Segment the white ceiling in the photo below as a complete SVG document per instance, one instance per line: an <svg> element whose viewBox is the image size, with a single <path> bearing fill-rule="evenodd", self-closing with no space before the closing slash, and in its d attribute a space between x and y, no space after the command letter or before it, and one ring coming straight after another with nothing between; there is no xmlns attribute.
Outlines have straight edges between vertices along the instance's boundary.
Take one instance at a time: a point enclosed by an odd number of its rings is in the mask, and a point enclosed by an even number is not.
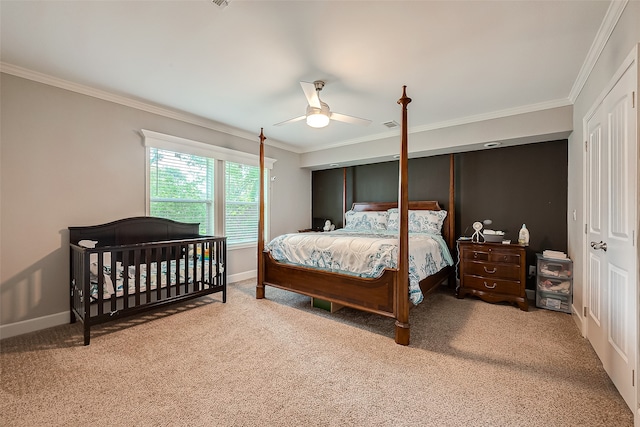
<svg viewBox="0 0 640 427"><path fill-rule="evenodd" d="M409 124L412 129L442 126L490 115L497 116L570 104L580 74L612 1L577 0L533 1L284 1L232 0L224 9L207 0L173 1L0 1L1 30L1 59L3 67L30 71L168 109L187 113L257 135L262 127L270 142L301 152L380 137L390 131L382 123L399 119L400 109L396 102L405 84L411 98ZM325 80L326 85L320 96L334 111L372 120L367 128L333 121L324 129L312 129L302 121L278 127L273 124L304 114L306 103L299 81Z"/></svg>

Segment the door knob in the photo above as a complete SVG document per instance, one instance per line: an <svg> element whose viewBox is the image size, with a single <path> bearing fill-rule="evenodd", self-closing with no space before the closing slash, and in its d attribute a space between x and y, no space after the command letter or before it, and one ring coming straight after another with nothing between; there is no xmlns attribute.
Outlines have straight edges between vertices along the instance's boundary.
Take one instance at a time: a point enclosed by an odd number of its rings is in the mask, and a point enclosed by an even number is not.
<svg viewBox="0 0 640 427"><path fill-rule="evenodd" d="M606 252L607 250L607 244L602 241L601 241L597 243L593 241L590 244L593 249L596 250L602 249L602 250Z"/></svg>

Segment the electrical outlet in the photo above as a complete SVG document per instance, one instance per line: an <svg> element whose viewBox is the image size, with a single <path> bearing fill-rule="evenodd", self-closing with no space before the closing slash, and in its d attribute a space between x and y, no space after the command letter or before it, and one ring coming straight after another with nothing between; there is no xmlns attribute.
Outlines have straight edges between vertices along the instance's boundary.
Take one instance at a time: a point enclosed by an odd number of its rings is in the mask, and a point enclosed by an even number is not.
<svg viewBox="0 0 640 427"><path fill-rule="evenodd" d="M536 275L536 266L534 265L530 265L529 268L529 276L531 276L531 277Z"/></svg>

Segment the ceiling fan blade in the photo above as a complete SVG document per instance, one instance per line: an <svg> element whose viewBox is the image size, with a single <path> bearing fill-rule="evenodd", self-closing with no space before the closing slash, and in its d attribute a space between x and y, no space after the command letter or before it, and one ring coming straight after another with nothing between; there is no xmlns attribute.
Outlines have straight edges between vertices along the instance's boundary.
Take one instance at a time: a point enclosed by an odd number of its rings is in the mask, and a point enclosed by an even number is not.
<svg viewBox="0 0 640 427"><path fill-rule="evenodd" d="M315 108L321 108L320 100L317 92L314 83L304 82L300 82L301 86L309 105Z"/></svg>
<svg viewBox="0 0 640 427"><path fill-rule="evenodd" d="M370 124L372 120L365 119L333 112L332 112L330 117L331 119L351 124L366 126Z"/></svg>
<svg viewBox="0 0 640 427"><path fill-rule="evenodd" d="M301 116L294 118L278 123L274 124L274 126L279 126L303 120L307 117L304 115L302 116Z"/></svg>

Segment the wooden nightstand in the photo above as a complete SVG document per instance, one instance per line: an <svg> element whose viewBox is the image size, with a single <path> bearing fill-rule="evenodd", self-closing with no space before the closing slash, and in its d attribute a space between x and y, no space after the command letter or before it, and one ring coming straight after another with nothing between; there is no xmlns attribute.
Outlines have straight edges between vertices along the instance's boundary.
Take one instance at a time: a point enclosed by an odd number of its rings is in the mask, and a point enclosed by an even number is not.
<svg viewBox="0 0 640 427"><path fill-rule="evenodd" d="M517 244L487 243L476 243L469 241L458 240L460 284L456 293L458 298L463 298L468 294L474 295L488 302L499 302L504 301L516 303L522 311L528 311L528 302L525 291L526 281L526 257L525 246Z"/></svg>

